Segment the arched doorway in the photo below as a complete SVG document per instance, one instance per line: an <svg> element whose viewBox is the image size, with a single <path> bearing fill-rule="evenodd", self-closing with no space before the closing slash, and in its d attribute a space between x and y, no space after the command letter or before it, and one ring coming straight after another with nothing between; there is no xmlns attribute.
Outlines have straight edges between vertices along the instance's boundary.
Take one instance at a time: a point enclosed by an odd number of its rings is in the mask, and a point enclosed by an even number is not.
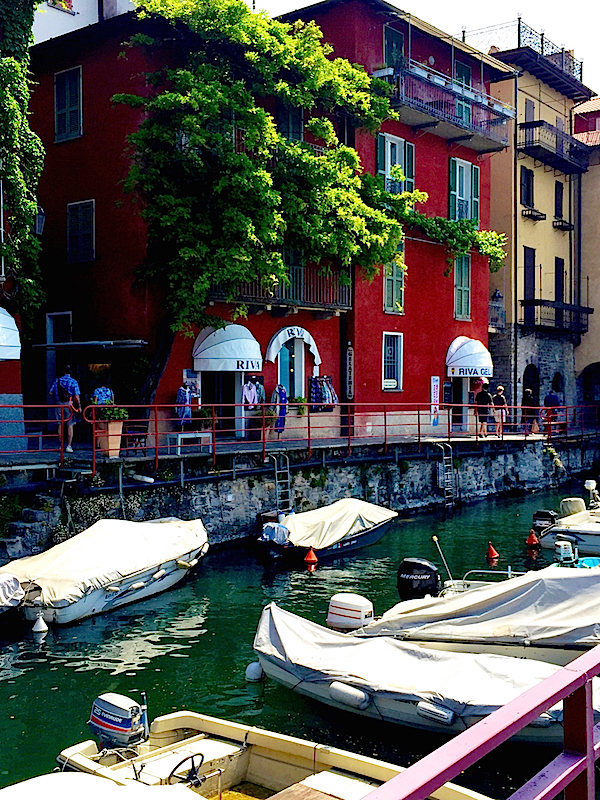
<svg viewBox="0 0 600 800"><path fill-rule="evenodd" d="M540 377L538 368L533 364L529 364L525 369L523 375L523 389L531 389L533 398L536 406L540 406Z"/></svg>
<svg viewBox="0 0 600 800"><path fill-rule="evenodd" d="M283 328L272 337L267 348L265 361L276 362L278 366L278 382L285 387L289 399L307 396L306 353L306 347L312 353L314 361L314 374L318 375L321 358L316 344L311 334L305 329L300 326L288 326L287 328Z"/></svg>
<svg viewBox="0 0 600 800"><path fill-rule="evenodd" d="M562 395L562 399L564 400L564 395L565 383L563 375L559 372L556 372L553 377L552 382L552 390L559 395Z"/></svg>

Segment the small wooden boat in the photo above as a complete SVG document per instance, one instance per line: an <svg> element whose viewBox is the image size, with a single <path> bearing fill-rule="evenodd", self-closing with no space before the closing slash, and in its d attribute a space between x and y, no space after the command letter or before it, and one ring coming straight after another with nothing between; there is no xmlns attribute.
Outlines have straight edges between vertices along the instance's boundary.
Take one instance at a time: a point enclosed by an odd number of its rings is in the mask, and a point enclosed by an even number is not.
<svg viewBox="0 0 600 800"><path fill-rule="evenodd" d="M268 549L273 556L282 556L302 560L311 549L318 559L339 557L379 541L388 529L397 512L354 498L345 498L324 507L301 513L291 513L284 517L280 523L266 523L259 539L260 544Z"/></svg>
<svg viewBox="0 0 600 800"><path fill-rule="evenodd" d="M334 707L376 719L452 736L460 733L559 670L558 666L538 661L488 653L477 654L452 650L452 642L446 642L444 651L398 640L391 635L376 635L368 638L330 630L277 607L273 602L263 610L254 641L254 649L266 675L298 693ZM560 745L563 740L562 705L558 703L518 733L515 740L540 744ZM596 716L600 720L600 686L595 688L594 707ZM369 625L358 632L368 632Z"/></svg>
<svg viewBox="0 0 600 800"><path fill-rule="evenodd" d="M177 786L182 795L184 787L203 797L221 800L360 800L376 788L402 771L402 767L332 747L277 733L188 711L180 711L157 717L148 728L141 722L145 707L121 695L109 693L98 697L92 707L91 723L100 737L102 726L120 729L120 744L113 741L106 750L90 740L62 750L57 759L62 769L99 776L123 787ZM448 783L431 795L437 800L488 800L475 792Z"/></svg>
<svg viewBox="0 0 600 800"><path fill-rule="evenodd" d="M46 623L66 624L153 596L175 586L208 550L207 533L201 520L185 521L173 518L148 522L135 522L112 519L101 520L82 532L40 554L12 561L0 569L0 576L7 574L16 576L24 593L20 604L26 619Z"/></svg>

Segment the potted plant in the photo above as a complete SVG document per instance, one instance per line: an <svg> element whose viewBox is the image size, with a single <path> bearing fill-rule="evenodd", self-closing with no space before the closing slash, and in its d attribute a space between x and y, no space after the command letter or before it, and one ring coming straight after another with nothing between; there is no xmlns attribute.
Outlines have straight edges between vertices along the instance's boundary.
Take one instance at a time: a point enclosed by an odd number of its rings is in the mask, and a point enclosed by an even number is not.
<svg viewBox="0 0 600 800"><path fill-rule="evenodd" d="M290 402L293 408L296 403L295 408L298 416L303 416L306 414L307 404L307 398L301 396L299 397L291 398Z"/></svg>
<svg viewBox="0 0 600 800"><path fill-rule="evenodd" d="M110 458L118 458L120 453L123 421L129 419L129 413L125 408L112 405L104 405L98 407L96 418L96 437L97 447L105 453Z"/></svg>

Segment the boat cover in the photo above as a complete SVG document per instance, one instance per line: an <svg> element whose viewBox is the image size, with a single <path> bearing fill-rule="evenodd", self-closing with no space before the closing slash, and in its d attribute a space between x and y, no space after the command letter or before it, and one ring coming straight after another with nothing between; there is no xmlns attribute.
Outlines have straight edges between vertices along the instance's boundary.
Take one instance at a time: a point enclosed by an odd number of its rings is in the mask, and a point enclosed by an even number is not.
<svg viewBox="0 0 600 800"><path fill-rule="evenodd" d="M296 546L318 549L329 547L347 536L361 533L379 524L390 520L397 516L397 512L354 498L345 498L330 505L310 511L287 515L282 523L289 531L289 541Z"/></svg>
<svg viewBox="0 0 600 800"><path fill-rule="evenodd" d="M426 700L450 709L459 716L480 716L487 715L560 669L556 666L530 659L522 659L492 654L476 654L431 650L388 637L362 639L330 630L279 608L274 602L263 609L254 641L254 648L257 653L291 674L297 681L328 684L337 680L379 696L412 702ZM558 704L549 711L552 717L560 720L562 707ZM598 690L595 686L594 708L600 708Z"/></svg>
<svg viewBox="0 0 600 800"><path fill-rule="evenodd" d="M24 592L20 584L19 580L15 575L8 573L0 574L0 611L4 611L11 607L17 606L24 596Z"/></svg>
<svg viewBox="0 0 600 800"><path fill-rule="evenodd" d="M40 554L12 561L0 569L0 575L6 572L16 575L22 585L31 582L41 587L41 602L47 604L76 602L89 590L98 589L122 578L160 565L199 550L208 540L202 520L153 522L139 522L103 519L84 531Z"/></svg>
<svg viewBox="0 0 600 800"><path fill-rule="evenodd" d="M523 643L550 645L560 647L579 644L594 646L600 643L600 569L574 569L563 567L551 566L544 569L447 597L402 602L391 608L379 619L353 633L358 636L395 636L404 639L416 639L434 641L469 641L518 644Z"/></svg>

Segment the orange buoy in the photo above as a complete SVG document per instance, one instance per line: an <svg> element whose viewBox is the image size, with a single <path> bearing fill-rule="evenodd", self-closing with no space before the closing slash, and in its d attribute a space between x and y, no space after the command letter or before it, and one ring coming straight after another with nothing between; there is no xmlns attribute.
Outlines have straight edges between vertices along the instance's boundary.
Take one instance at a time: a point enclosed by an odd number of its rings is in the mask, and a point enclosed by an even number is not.
<svg viewBox="0 0 600 800"><path fill-rule="evenodd" d="M304 559L305 564L307 565L309 572L314 572L316 568L317 562L318 564L318 559L312 547L308 551Z"/></svg>
<svg viewBox="0 0 600 800"><path fill-rule="evenodd" d="M532 548L539 547L539 539L532 528L528 537L526 541L526 546Z"/></svg>
<svg viewBox="0 0 600 800"><path fill-rule="evenodd" d="M488 542L487 558L490 559L497 559L499 558L499 554L494 547L491 542Z"/></svg>

